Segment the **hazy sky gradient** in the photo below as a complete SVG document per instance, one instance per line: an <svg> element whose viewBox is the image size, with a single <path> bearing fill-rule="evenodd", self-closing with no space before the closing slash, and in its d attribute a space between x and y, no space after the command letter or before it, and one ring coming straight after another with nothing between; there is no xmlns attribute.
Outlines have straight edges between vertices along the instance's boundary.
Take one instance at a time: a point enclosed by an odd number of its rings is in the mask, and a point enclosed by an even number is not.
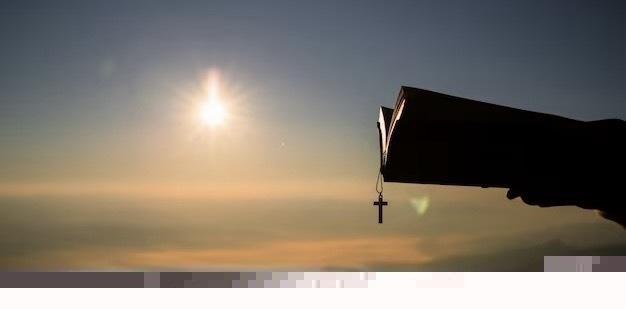
<svg viewBox="0 0 626 309"><path fill-rule="evenodd" d="M363 267L374 264L419 263L449 255L496 250L517 241L526 246L560 237L578 245L591 246L586 234L601 242L626 242L615 226L581 209L537 209L506 199L504 190L387 184L385 225L376 224L374 185L379 162L376 126L378 106L392 106L402 84L494 103L585 120L626 117L626 5L621 1L302 1L9 1L0 5L0 200L0 268L247 267ZM210 70L219 72L222 89L232 116L220 130L201 129L191 107L203 98L202 88ZM428 197L428 208L422 215L412 206ZM559 233L559 226L580 226L566 229L568 234Z"/></svg>

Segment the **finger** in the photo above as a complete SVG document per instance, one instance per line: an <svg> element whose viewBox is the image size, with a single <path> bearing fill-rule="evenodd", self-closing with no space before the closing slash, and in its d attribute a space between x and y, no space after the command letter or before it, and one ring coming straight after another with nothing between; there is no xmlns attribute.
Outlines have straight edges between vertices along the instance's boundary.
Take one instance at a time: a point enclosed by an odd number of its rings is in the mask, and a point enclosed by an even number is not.
<svg viewBox="0 0 626 309"><path fill-rule="evenodd" d="M607 212L605 211L597 210L596 212L601 216L604 218L617 223L621 225L623 227L622 228L626 229L626 214L624 213Z"/></svg>
<svg viewBox="0 0 626 309"><path fill-rule="evenodd" d="M512 200L516 198L521 196L521 192L514 188L510 188L507 192L507 198L510 200Z"/></svg>

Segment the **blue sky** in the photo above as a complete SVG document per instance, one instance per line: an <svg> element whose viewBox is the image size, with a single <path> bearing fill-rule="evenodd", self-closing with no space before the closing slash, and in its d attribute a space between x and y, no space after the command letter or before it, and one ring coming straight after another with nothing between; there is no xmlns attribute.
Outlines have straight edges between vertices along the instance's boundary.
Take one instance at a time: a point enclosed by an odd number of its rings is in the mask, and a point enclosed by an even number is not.
<svg viewBox="0 0 626 309"><path fill-rule="evenodd" d="M0 160L0 194L4 211L23 219L21 204L56 209L54 205L96 203L90 216L82 210L51 212L59 227L70 217L90 231L95 219L102 228L85 242L92 244L120 224L132 230L159 228L157 222L147 227L133 220L97 215L109 207L105 201L116 200L137 218L151 213L164 218L167 206L146 207L145 195L161 196L179 207L182 220L166 223L179 232L192 215L187 208L199 199L211 206L216 199L237 206L244 195L251 211L273 201L290 199L290 215L285 233L295 233L314 242L323 227L329 227L333 247L360 235L369 239L381 227L332 221L335 212L347 221L374 221L375 209L368 209L378 164L376 125L378 106L392 106L400 86L406 85L494 103L585 120L626 117L626 5L621 1L134 1L10 1L0 4ZM398 205L396 218L411 211L410 198L428 196L432 206L433 226L414 220L393 222L394 210L390 210L384 236L400 237L392 251L426 234L442 241L459 242L459 248L476 251L462 235L485 236L482 221L490 220L500 229L510 225L519 211L524 213L514 234L518 236L533 228L552 228L556 225L596 222L601 229L609 227L587 212L572 209L540 210L502 210L509 202L502 191L389 185L391 206ZM220 133L196 132L192 117L186 115L187 96L194 97L209 70L217 70L241 121L228 123ZM27 236L40 228L26 223L15 227L13 243L42 246ZM259 220L243 223L224 215L243 230L266 230ZM476 210L459 217L449 214L472 203ZM218 188L213 194L187 188L204 184ZM184 247L186 236L162 245L168 248ZM299 227L311 211L319 225ZM232 241L247 243L245 233ZM225 226L210 234L230 233ZM278 240L269 231L264 241ZM333 205L316 211L318 203ZM425 255L407 253L407 259ZM231 192L231 200L218 192ZM447 223L460 228L444 228Z"/></svg>

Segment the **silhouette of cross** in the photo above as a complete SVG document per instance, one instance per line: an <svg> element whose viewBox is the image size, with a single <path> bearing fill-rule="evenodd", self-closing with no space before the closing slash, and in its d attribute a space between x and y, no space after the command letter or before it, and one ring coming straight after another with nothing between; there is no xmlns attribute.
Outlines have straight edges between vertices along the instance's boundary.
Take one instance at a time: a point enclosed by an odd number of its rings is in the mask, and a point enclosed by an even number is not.
<svg viewBox="0 0 626 309"><path fill-rule="evenodd" d="M383 206L385 206L389 204L385 201L383 201L382 193L380 193L379 196L378 201L376 201L372 204L375 206L378 206L379 208L379 218L378 223L380 224L382 223L383 211Z"/></svg>

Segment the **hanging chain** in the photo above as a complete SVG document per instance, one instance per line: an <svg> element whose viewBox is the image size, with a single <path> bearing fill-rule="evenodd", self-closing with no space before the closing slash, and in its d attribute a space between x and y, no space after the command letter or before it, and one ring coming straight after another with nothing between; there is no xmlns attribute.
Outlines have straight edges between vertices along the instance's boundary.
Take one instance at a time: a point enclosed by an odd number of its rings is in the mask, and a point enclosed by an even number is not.
<svg viewBox="0 0 626 309"><path fill-rule="evenodd" d="M379 172L376 185L376 190L379 195L382 195L383 189L383 178L382 173L380 170ZM380 190L379 188L380 186Z"/></svg>

